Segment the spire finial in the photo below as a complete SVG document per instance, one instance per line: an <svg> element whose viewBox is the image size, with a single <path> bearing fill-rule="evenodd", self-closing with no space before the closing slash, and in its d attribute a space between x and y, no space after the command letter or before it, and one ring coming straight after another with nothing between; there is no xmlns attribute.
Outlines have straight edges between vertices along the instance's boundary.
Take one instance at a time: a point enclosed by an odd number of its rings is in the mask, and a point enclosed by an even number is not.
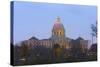
<svg viewBox="0 0 100 67"><path fill-rule="evenodd" d="M61 17L57 16L56 21L58 23L60 23L60 18Z"/></svg>
<svg viewBox="0 0 100 67"><path fill-rule="evenodd" d="M57 22L60 22L60 17L58 15L57 20Z"/></svg>

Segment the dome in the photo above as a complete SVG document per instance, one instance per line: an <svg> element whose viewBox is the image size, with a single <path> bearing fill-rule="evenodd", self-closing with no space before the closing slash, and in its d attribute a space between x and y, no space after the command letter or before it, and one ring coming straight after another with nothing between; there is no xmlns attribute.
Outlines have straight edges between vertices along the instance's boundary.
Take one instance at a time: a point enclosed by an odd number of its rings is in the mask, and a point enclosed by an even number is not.
<svg viewBox="0 0 100 67"><path fill-rule="evenodd" d="M64 27L60 20L60 17L57 17L55 23L53 27L53 30L57 30L55 31L60 30L64 30Z"/></svg>

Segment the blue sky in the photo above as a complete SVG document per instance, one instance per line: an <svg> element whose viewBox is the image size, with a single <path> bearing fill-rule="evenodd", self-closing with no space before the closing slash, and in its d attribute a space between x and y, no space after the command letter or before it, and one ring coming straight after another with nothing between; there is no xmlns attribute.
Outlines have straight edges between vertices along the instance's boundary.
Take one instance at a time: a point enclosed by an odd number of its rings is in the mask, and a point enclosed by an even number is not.
<svg viewBox="0 0 100 67"><path fill-rule="evenodd" d="M91 34L90 36L91 30L91 24L95 24L95 23L97 19L97 7L95 6L76 5L66 4L56 4L44 3L28 2L15 1L14 4L14 32L13 30L14 34L14 43L17 43L21 41L26 40L33 36L37 37L39 39L45 39L51 37L51 32L55 21L57 16L59 16L61 18L61 22L64 26L66 33L66 37L69 37L75 39L80 36L84 38L85 39L91 40Z"/></svg>

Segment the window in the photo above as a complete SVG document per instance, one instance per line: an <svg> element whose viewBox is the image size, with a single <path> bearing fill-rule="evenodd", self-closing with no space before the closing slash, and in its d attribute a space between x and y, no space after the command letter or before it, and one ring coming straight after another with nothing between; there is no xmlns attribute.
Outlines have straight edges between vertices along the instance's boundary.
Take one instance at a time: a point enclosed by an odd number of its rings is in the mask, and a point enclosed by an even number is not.
<svg viewBox="0 0 100 67"><path fill-rule="evenodd" d="M55 33L58 35L58 32Z"/></svg>
<svg viewBox="0 0 100 67"><path fill-rule="evenodd" d="M61 36L61 31L60 34Z"/></svg>

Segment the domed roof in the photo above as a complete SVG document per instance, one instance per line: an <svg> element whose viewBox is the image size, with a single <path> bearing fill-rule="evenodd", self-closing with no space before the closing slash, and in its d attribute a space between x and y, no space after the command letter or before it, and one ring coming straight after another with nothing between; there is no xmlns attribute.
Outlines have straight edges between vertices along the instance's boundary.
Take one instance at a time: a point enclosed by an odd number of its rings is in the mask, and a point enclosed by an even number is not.
<svg viewBox="0 0 100 67"><path fill-rule="evenodd" d="M55 23L53 27L53 30L59 30L64 29L64 27L60 20L60 17L57 17Z"/></svg>
<svg viewBox="0 0 100 67"><path fill-rule="evenodd" d="M32 37L28 40L33 40L31 39L35 40L39 40L37 38L33 36L34 37Z"/></svg>

